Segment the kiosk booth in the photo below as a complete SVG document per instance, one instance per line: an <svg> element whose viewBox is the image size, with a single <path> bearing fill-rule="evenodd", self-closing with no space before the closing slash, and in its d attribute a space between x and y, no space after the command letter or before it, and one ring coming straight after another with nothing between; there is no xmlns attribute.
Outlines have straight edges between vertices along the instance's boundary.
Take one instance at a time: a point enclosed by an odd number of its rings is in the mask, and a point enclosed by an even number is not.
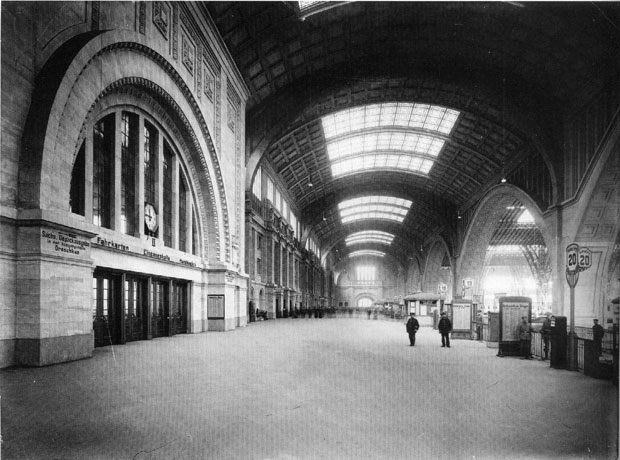
<svg viewBox="0 0 620 460"><path fill-rule="evenodd" d="M405 306L407 315L413 312L416 316L421 327L422 326L433 326L434 322L434 317L443 311L443 302L439 294L419 292L420 293L411 294L404 297Z"/></svg>

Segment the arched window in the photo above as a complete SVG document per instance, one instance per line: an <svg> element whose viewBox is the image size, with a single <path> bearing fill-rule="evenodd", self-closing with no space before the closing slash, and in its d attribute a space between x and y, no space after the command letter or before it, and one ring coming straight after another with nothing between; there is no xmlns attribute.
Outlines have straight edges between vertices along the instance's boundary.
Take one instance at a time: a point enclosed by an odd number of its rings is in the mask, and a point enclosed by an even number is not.
<svg viewBox="0 0 620 460"><path fill-rule="evenodd" d="M184 164L174 145L173 139L150 117L134 108L124 109L118 108L98 119L93 126L89 136L81 145L74 163L70 187L69 206L71 212L84 216L98 226L136 237L146 236L162 240L165 246L196 255L200 254L200 240L196 209ZM86 178L91 172L86 168L92 164L92 182Z"/></svg>

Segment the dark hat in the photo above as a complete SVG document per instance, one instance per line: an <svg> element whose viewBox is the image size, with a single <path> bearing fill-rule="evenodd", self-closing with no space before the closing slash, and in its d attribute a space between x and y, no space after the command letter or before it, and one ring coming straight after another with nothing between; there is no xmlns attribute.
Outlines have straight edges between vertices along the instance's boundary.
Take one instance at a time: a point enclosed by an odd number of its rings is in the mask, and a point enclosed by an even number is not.
<svg viewBox="0 0 620 460"><path fill-rule="evenodd" d="M409 314L413 316L416 314L413 312L412 312Z"/></svg>
<svg viewBox="0 0 620 460"><path fill-rule="evenodd" d="M597 319L592 320L595 322L596 322L600 321Z"/></svg>
<svg viewBox="0 0 620 460"><path fill-rule="evenodd" d="M441 316L447 315L446 314L446 312L441 312Z"/></svg>

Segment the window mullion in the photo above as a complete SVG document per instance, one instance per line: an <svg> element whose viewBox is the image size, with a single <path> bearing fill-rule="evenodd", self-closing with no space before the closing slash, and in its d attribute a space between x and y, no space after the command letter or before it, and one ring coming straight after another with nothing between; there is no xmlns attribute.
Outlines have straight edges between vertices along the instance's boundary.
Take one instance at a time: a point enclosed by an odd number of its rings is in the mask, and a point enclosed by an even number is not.
<svg viewBox="0 0 620 460"><path fill-rule="evenodd" d="M157 137L158 142L157 145L157 177L156 190L157 202L156 207L158 214L158 230L157 234L159 239L163 242L164 224L163 199L163 194L164 186L163 188L164 160L164 137L161 132Z"/></svg>
<svg viewBox="0 0 620 460"><path fill-rule="evenodd" d="M87 137L85 140L85 185L84 190L85 196L85 200L84 204L85 208L85 221L93 223L93 146L92 137L93 129L90 129L91 137Z"/></svg>
<svg viewBox="0 0 620 460"><path fill-rule="evenodd" d="M172 199L172 247L175 249L179 249L179 163L177 155L173 155L172 168L172 192L173 196Z"/></svg>
<svg viewBox="0 0 620 460"><path fill-rule="evenodd" d="M144 224L144 214L145 192L145 182L144 184L145 177L144 156L145 152L144 145L144 130L145 128L143 116L139 116L138 125L138 151L137 166L138 186L137 201L138 205L136 209L138 210L138 225L137 225L140 238L145 237Z"/></svg>
<svg viewBox="0 0 620 460"><path fill-rule="evenodd" d="M116 111L114 119L114 170L112 175L113 179L113 194L112 201L113 203L111 228L118 232L122 232L121 217L121 186L122 182L121 171L122 171L121 162L122 157L121 152L122 112Z"/></svg>

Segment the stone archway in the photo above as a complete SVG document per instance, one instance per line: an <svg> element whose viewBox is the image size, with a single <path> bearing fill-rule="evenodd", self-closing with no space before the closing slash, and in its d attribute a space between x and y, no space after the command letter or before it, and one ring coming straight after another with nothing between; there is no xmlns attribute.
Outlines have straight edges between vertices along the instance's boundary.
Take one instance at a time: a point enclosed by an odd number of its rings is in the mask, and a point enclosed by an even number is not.
<svg viewBox="0 0 620 460"><path fill-rule="evenodd" d="M514 278L528 275L523 270L525 266L529 271L546 270L545 275L551 278L553 251L551 231L547 225L538 206L527 194L517 187L507 184L503 184L492 189L480 202L471 220L464 239L461 253L457 260L456 273L453 295L472 298L477 303L483 302L486 294L483 282L490 262L489 248L514 245L520 258L518 265L521 269L520 273L513 273ZM518 221L526 209L532 218L528 225L521 228ZM463 284L464 279L470 279L473 284L469 287ZM515 294L515 292L506 292L506 294Z"/></svg>
<svg viewBox="0 0 620 460"><path fill-rule="evenodd" d="M227 200L218 158L206 121L190 89L172 65L162 56L147 46L142 36L128 31L111 31L98 34L96 39L90 34L85 34L78 51L71 54L71 60L64 59L61 66L54 64L56 54L52 55L41 73L45 72L48 66L54 66L55 74L62 75L51 89L54 97L50 97L50 87L35 89L34 94L48 95L34 101L26 124L20 168L18 203L24 208L64 211L68 202L70 178L73 162L79 148L84 123L105 98L115 94L137 95L144 94L162 108L156 114L170 119L177 130L177 135L187 146L195 174L198 201L205 203L208 211L199 210L206 255L213 261L230 260L230 235ZM55 171L61 177L46 175L42 171ZM67 54L62 47L56 53ZM111 70L102 74L101 67Z"/></svg>
<svg viewBox="0 0 620 460"><path fill-rule="evenodd" d="M426 257L425 266L423 275L422 292L437 292L440 284L446 285L447 289L446 294L448 295L448 299L452 297L451 294L453 286L453 266L447 244L443 239L438 237L430 243L430 248Z"/></svg>

